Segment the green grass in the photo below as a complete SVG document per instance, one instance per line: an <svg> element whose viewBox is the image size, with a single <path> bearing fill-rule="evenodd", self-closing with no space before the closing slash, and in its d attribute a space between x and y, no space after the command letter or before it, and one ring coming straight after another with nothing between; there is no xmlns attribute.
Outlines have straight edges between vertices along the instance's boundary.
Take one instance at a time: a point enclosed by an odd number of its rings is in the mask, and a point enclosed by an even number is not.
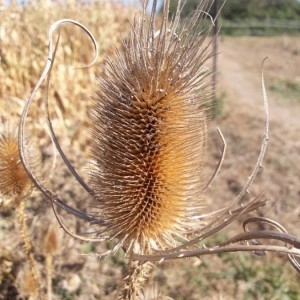
<svg viewBox="0 0 300 300"><path fill-rule="evenodd" d="M59 297L59 299L64 300L71 300L73 299L81 293L80 289L77 290L73 292L69 291L61 286L61 282L63 279L63 277L58 275L59 276L55 276L52 280L53 293Z"/></svg>
<svg viewBox="0 0 300 300"><path fill-rule="evenodd" d="M223 91L219 93L214 100L213 111L213 118L220 118L224 116L224 104L226 100L227 95L226 92Z"/></svg>
<svg viewBox="0 0 300 300"><path fill-rule="evenodd" d="M300 81L292 80L274 80L271 84L269 88L270 88L270 90L281 95L285 100L289 102L289 103L300 104Z"/></svg>
<svg viewBox="0 0 300 300"><path fill-rule="evenodd" d="M299 276L291 266L287 266L285 262L286 257L280 258L276 255L268 254L265 256L259 256L249 253L226 253L213 257L205 256L200 258L201 262L198 267L193 267L193 261L182 265L180 269L178 278L182 278L185 283L180 285L178 284L169 292L169 296L174 297L174 299L196 299L200 295L205 299L209 299L214 295L218 294L226 299L247 300L254 300L258 299L263 300L295 300L300 299ZM227 237L222 235L217 235L214 240L210 241L213 244L224 241Z"/></svg>

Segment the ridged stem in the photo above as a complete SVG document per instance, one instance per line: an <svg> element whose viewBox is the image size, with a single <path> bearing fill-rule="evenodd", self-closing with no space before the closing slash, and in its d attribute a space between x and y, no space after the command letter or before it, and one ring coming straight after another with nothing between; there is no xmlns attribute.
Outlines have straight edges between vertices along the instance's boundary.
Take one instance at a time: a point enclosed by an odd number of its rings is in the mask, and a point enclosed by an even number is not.
<svg viewBox="0 0 300 300"><path fill-rule="evenodd" d="M46 264L47 282L47 300L52 300L52 268L53 256L51 254L47 254L46 257Z"/></svg>
<svg viewBox="0 0 300 300"><path fill-rule="evenodd" d="M128 265L128 271L126 276L123 280L123 284L119 292L119 294L117 300L138 300L144 284L152 268L152 264L148 262L144 263L134 260L130 260L129 264Z"/></svg>
<svg viewBox="0 0 300 300"><path fill-rule="evenodd" d="M30 270L36 286L39 297L39 299L43 300L45 299L43 291L41 285L40 277L39 275L36 261L34 257L33 248L30 239L27 226L26 223L26 216L24 210L24 201L21 201L17 208L17 218L20 226L20 230L24 245L24 249L30 266Z"/></svg>

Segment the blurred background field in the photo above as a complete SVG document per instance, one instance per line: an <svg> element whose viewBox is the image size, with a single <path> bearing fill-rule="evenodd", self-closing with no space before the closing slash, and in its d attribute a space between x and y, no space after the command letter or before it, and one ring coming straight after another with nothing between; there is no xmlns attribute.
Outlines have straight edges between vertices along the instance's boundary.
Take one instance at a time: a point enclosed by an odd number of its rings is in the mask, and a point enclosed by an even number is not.
<svg viewBox="0 0 300 300"><path fill-rule="evenodd" d="M258 176L251 191L254 196L264 192L269 202L258 214L276 219L293 234L300 236L300 39L298 23L300 18L300 10L295 1L284 2L294 9L287 9L286 15L275 15L275 4L280 1L259 1L262 3L276 3L268 10L256 1L248 1L246 6L249 22L269 20L289 20L295 25L292 29L278 26L270 32L262 27L257 31L243 22L246 30L233 24L241 24L237 16L240 12L242 20L244 11L237 11L238 5L236 0L228 0L224 8L224 27L219 38L218 76L215 119L211 121L207 158L207 174L211 174L218 159L219 145L216 136L216 126L220 127L226 139L228 151L220 174L206 197L211 208L221 208L238 194L255 164L263 134L263 105L261 85L261 65L264 58L269 57L264 66L266 84L270 107L270 140L263 170ZM47 58L47 34L50 25L59 18L71 18L87 26L98 42L100 50L97 64L88 69L75 69L93 60L93 47L85 34L78 28L67 25L61 31L61 38L51 79L50 94L51 114L57 135L66 153L80 174L87 178L88 164L88 151L89 106L97 88L97 76L101 76L99 64L103 63L105 56L111 55L129 29L137 7L128 7L119 1L32 1L24 5L0 5L0 113L7 116L7 104L20 107L29 94L41 73ZM177 300L210 299L286 299L296 300L300 298L299 277L283 256L268 255L264 257L258 257L251 254L223 254L223 255L156 264L148 287L155 286L164 294ZM114 299L116 288L120 285L124 263L121 254L100 261L95 255L109 248L109 244L81 243L65 235L58 227L48 202L35 191L27 202L28 223L35 248L35 254L41 273L45 276L44 236L50 226L54 225L58 245L53 264L53 299ZM0 209L0 299L29 299L26 273L27 265L13 210ZM45 181L53 190L74 207L84 208L87 196L64 168L54 168L50 174L46 171L51 170L53 149L45 128L45 118L42 103L45 96L45 85L36 96L27 133L36 136L42 158ZM79 222L63 213L66 223L84 231ZM214 239L222 240L236 231L233 227L223 235L219 235ZM256 6L260 15L249 16ZM227 17L235 10L235 17ZM56 166L62 166L59 160Z"/></svg>

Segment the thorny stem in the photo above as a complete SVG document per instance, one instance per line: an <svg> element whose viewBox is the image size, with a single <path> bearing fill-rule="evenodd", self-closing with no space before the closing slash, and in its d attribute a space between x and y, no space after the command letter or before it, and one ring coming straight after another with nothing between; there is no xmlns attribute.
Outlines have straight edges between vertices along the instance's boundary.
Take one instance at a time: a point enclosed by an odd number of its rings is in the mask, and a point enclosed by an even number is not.
<svg viewBox="0 0 300 300"><path fill-rule="evenodd" d="M177 259L191 257L196 257L209 254L217 254L229 252L255 252L262 251L260 252L267 251L272 252L283 253L295 256L300 256L300 249L296 248L289 248L281 246L261 245L231 245L227 246L220 246L222 247L217 246L210 248L205 248L178 252L165 255L162 254L158 255L152 254L154 255L144 255L134 254L134 258L140 261L144 262L165 261L163 260Z"/></svg>
<svg viewBox="0 0 300 300"><path fill-rule="evenodd" d="M47 300L52 300L52 266L53 258L52 254L47 253L46 258L46 263L47 281Z"/></svg>
<svg viewBox="0 0 300 300"><path fill-rule="evenodd" d="M21 201L17 209L17 217L20 227L21 234L23 241L24 245L24 249L28 260L29 261L30 269L36 287L39 295L39 299L43 300L45 299L43 290L42 290L40 277L38 271L37 265L35 260L32 246L29 235L28 230L26 223L26 216L24 210L24 201Z"/></svg>
<svg viewBox="0 0 300 300"><path fill-rule="evenodd" d="M148 276L152 268L152 264L148 262L142 262L134 260L130 260L129 264L128 265L128 271L126 276L123 280L123 284L119 292L119 294L117 300L137 300L139 299L139 295Z"/></svg>

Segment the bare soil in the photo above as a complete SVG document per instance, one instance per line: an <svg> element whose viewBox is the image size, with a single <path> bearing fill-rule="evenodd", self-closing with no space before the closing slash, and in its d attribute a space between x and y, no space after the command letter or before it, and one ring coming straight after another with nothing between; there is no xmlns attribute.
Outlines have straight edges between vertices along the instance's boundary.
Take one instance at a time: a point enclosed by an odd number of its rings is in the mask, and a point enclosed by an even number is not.
<svg viewBox="0 0 300 300"><path fill-rule="evenodd" d="M219 79L221 91L225 92L223 119L218 124L224 132L228 145L228 160L231 164L230 169L235 171L231 172L223 169L223 177L227 171L232 179L232 173L239 174L236 180L240 181L254 162L260 146L259 142L262 138L264 121L263 100L261 81L262 73L261 69L264 58L268 57L263 66L264 77L269 106L270 128L268 147L263 167L263 172L256 181L258 190L264 191L270 202L266 214L273 213L278 215L277 219L295 231L295 235L300 233L300 216L299 212L300 196L300 97L297 93L297 101L293 101L287 90L285 94L272 91L271 87L274 82L287 81L300 85L300 55L299 51L300 43L298 37L231 37L221 38L220 45L219 65L220 75Z"/></svg>

